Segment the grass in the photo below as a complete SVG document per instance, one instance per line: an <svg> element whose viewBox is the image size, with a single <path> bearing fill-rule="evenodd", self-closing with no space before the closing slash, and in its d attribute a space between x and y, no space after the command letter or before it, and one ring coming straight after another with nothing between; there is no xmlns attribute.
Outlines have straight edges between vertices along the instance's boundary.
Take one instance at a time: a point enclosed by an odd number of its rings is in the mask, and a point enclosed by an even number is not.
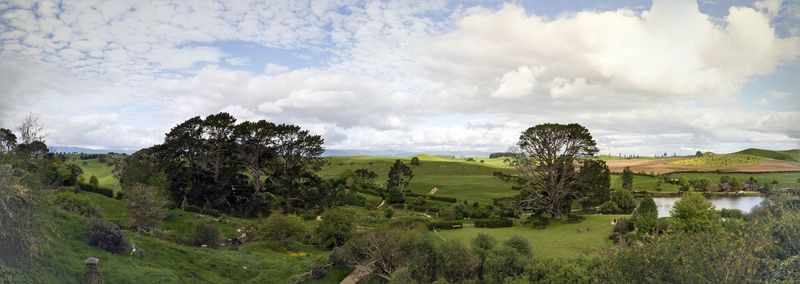
<svg viewBox="0 0 800 284"><path fill-rule="evenodd" d="M775 151L760 149L750 148L734 153L737 154L741 154L746 155L757 156L772 159L790 161L800 161L800 150Z"/></svg>
<svg viewBox="0 0 800 284"><path fill-rule="evenodd" d="M614 218L630 217L626 215L587 215L585 220L576 224L568 224L561 221L553 223L545 229L539 230L519 224L508 228L486 228L466 227L462 229L439 231L437 234L446 240L454 240L467 244L481 232L493 236L499 243L515 235L521 236L529 241L533 249L535 256L546 258L575 258L599 249L610 247L614 244L607 238L611 233L614 227L610 223Z"/></svg>
<svg viewBox="0 0 800 284"><path fill-rule="evenodd" d="M320 258L326 258L329 253L308 248L300 254L285 253L272 250L262 242L254 242L243 245L238 252L221 249L206 249L182 245L125 230L126 237L144 251L144 256L136 257L125 254L112 254L87 245L85 235L86 218L76 216L54 207L49 207L44 209L45 219L45 242L41 250L42 254L37 260L36 266L41 270L36 277L40 282L53 283L82 283L84 268L83 259L92 256L99 258L104 283L289 283L292 276L307 271L313 262ZM165 226L181 230L177 221L198 218L194 216L186 215L165 220ZM119 215L113 212L107 212L104 206L104 214ZM226 227L232 228L227 224L219 224ZM97 195L92 193L81 193L88 195Z"/></svg>
<svg viewBox="0 0 800 284"><path fill-rule="evenodd" d="M79 160L77 155L71 155L66 163L79 165L83 171L83 177L87 183L93 174L98 180L99 186L109 188L117 191L121 190L120 182L112 172L112 168L105 163L100 162L99 159L83 160Z"/></svg>
<svg viewBox="0 0 800 284"><path fill-rule="evenodd" d="M710 167L739 166L756 164L764 159L762 157L742 154L724 154L720 155L718 154L708 153L701 156L671 162L668 164L687 166Z"/></svg>
<svg viewBox="0 0 800 284"><path fill-rule="evenodd" d="M655 177L642 175L634 175L633 180L632 186L634 191L656 191L656 185L659 179ZM611 188L616 189L622 188L622 182L620 174L611 174ZM679 186L677 185L662 182L661 187L661 191L668 192L672 192L679 191Z"/></svg>
<svg viewBox="0 0 800 284"><path fill-rule="evenodd" d="M752 177L757 180L760 185L765 185L770 184L774 181L777 181L779 187L785 187L800 188L800 172L787 172L765 173L720 173L711 172L707 173L679 173L669 174L670 178L686 177L687 179L706 178L711 179L714 186L718 185L721 176L737 177L742 183L747 182L751 176Z"/></svg>

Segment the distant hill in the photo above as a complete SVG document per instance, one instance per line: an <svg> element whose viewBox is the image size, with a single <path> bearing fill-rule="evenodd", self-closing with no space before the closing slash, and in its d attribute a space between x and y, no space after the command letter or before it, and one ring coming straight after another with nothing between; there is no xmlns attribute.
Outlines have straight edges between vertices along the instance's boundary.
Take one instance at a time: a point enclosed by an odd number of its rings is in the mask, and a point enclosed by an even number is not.
<svg viewBox="0 0 800 284"><path fill-rule="evenodd" d="M423 152L415 152L403 150L395 150L391 149L385 150L368 150L346 149L326 149L323 156L370 156L383 157L387 156L396 157L407 157L421 154ZM488 157L491 152L469 151L424 151L425 154L441 156L468 157Z"/></svg>
<svg viewBox="0 0 800 284"><path fill-rule="evenodd" d="M79 147L61 146L49 146L50 152L57 153L71 153L94 154L106 154L110 152L132 154L138 150L131 150L109 149L92 149Z"/></svg>
<svg viewBox="0 0 800 284"><path fill-rule="evenodd" d="M734 153L735 154L743 154L762 157L767 158L779 160L790 161L800 161L800 150L775 151L771 150L759 149L754 148L751 148Z"/></svg>

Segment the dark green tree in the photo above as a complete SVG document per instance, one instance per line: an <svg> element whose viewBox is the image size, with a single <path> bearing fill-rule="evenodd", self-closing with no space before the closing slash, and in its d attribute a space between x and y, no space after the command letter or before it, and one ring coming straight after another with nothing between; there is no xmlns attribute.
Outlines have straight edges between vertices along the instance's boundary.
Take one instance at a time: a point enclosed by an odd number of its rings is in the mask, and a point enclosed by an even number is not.
<svg viewBox="0 0 800 284"><path fill-rule="evenodd" d="M721 228L721 219L713 204L704 197L701 193L693 192L686 192L681 199L676 202L670 212L672 218L669 228L673 230L698 232L699 231L712 231Z"/></svg>
<svg viewBox="0 0 800 284"><path fill-rule="evenodd" d="M615 191L612 194L612 200L623 212L627 213L631 213L636 207L636 202L630 190L624 189L613 190Z"/></svg>
<svg viewBox="0 0 800 284"><path fill-rule="evenodd" d="M604 160L586 159L581 167L576 179L575 183L583 196L581 202L582 208L589 208L598 206L609 200L610 200L610 172Z"/></svg>
<svg viewBox="0 0 800 284"><path fill-rule="evenodd" d="M633 215L633 221L636 226L640 231L648 233L654 231L657 225L658 214L657 207L652 197L646 196L641 202L636 210Z"/></svg>
<svg viewBox="0 0 800 284"><path fill-rule="evenodd" d="M324 212L321 217L322 221L316 230L316 234L317 242L321 247L329 249L343 245L351 238L354 229L352 212L342 209L331 209Z"/></svg>
<svg viewBox="0 0 800 284"><path fill-rule="evenodd" d="M320 135L312 135L306 130L302 130L299 126L282 124L276 126L275 137L275 157L269 165L270 180L277 193L284 195L285 212L291 212L293 203L298 202L307 207L311 205L300 198L305 192L314 187L318 186L319 178L316 174L321 168L325 161L321 157L324 151L323 145L324 141Z"/></svg>
<svg viewBox="0 0 800 284"><path fill-rule="evenodd" d="M416 157L412 157L410 161L410 164L414 166L418 166L420 165L420 161L418 157L414 156Z"/></svg>
<svg viewBox="0 0 800 284"><path fill-rule="evenodd" d="M236 126L233 136L238 146L236 151L238 160L243 170L248 173L252 184L252 192L249 198L254 201L264 194L262 183L264 173L268 168L270 161L275 158L275 143L274 138L276 129L276 125L270 122L263 120L255 122L245 121Z"/></svg>
<svg viewBox="0 0 800 284"><path fill-rule="evenodd" d="M15 134L11 130L3 128L0 128L0 153L6 153L12 151L15 147L17 143L17 138Z"/></svg>
<svg viewBox="0 0 800 284"><path fill-rule="evenodd" d="M95 187L97 187L99 186L99 182L96 176L92 174L89 180L89 184Z"/></svg>
<svg viewBox="0 0 800 284"><path fill-rule="evenodd" d="M387 186L387 190L396 189L403 192L410 182L413 177L412 170L398 159L391 167L388 174Z"/></svg>
<svg viewBox="0 0 800 284"><path fill-rule="evenodd" d="M579 124L551 124L547 123L532 127L523 132L517 145L516 152L511 159L510 164L517 169L520 175L516 180L521 191L520 196L520 203L523 210L531 212L547 213L554 218L559 218L568 212L571 202L581 197L579 191L573 184L575 177L574 164L576 160L591 156L597 152L596 143L587 129Z"/></svg>
<svg viewBox="0 0 800 284"><path fill-rule="evenodd" d="M621 175L622 185L623 188L628 190L632 190L633 186L633 180L634 176L633 173L629 167L625 167Z"/></svg>

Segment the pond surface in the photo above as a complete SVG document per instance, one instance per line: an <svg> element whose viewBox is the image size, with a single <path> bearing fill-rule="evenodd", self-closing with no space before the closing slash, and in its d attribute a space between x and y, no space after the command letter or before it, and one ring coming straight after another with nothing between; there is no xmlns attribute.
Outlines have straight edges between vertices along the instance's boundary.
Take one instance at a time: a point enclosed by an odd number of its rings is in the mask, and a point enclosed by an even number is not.
<svg viewBox="0 0 800 284"><path fill-rule="evenodd" d="M753 207L763 201L765 197L757 196L741 196L739 197L713 197L708 199L716 208L718 210L725 208L730 209L738 209L747 214ZM658 210L658 217L668 217L675 202L681 198L679 197L655 197L654 200Z"/></svg>

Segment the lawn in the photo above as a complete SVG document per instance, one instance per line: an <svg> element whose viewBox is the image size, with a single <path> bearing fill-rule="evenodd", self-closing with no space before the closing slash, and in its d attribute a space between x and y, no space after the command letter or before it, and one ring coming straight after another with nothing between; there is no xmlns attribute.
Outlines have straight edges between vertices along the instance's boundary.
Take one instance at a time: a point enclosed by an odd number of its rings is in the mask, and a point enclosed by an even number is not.
<svg viewBox="0 0 800 284"><path fill-rule="evenodd" d="M609 247L614 244L608 238L613 229L612 220L616 218L630 217L626 215L587 215L585 220L576 224L569 224L562 222L553 223L545 229L539 230L519 224L509 228L484 228L466 227L462 229L440 231L436 234L447 240L455 240L467 244L481 232L493 236L499 243L515 235L521 236L529 241L533 249L535 256L547 258L575 258L598 249Z"/></svg>
<svg viewBox="0 0 800 284"><path fill-rule="evenodd" d="M112 172L112 167L105 163L100 162L99 159L83 160L78 159L78 155L70 155L67 163L72 164L79 165L83 171L83 177L87 183L93 174L98 180L99 186L112 189L116 191L121 190L120 182Z"/></svg>

